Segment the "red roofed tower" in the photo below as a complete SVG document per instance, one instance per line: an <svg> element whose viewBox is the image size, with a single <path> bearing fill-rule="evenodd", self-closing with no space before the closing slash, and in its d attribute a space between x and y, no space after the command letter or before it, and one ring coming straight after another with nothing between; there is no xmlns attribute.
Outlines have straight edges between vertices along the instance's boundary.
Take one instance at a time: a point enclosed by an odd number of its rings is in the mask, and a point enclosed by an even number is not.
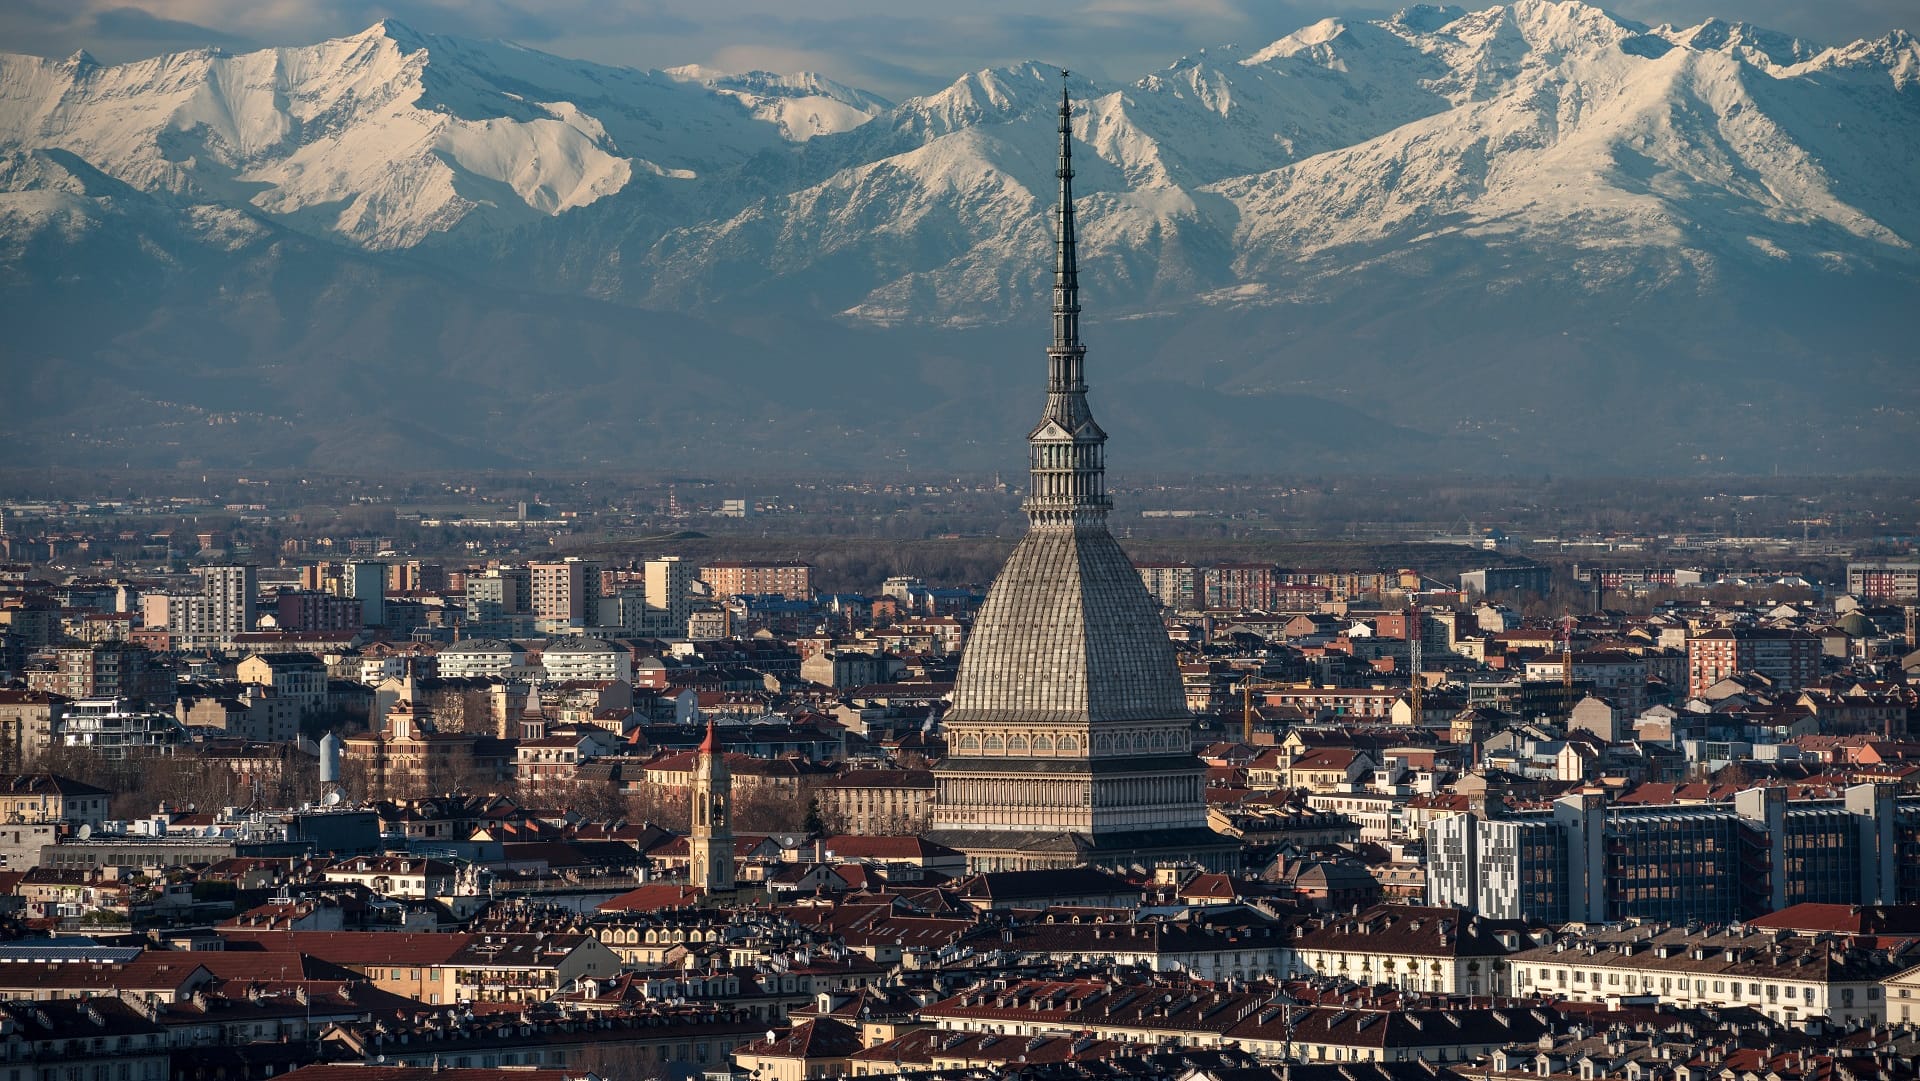
<svg viewBox="0 0 1920 1081"><path fill-rule="evenodd" d="M690 847L691 851L690 884L707 892L729 892L735 889L734 842L731 826L731 776L720 747L715 724L710 720L703 740L698 749L693 780Z"/></svg>

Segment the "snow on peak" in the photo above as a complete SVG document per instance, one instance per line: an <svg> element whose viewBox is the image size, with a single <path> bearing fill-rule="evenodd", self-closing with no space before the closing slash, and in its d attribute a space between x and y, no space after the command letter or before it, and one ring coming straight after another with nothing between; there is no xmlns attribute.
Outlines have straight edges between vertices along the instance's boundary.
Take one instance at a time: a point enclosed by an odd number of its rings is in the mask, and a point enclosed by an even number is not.
<svg viewBox="0 0 1920 1081"><path fill-rule="evenodd" d="M1760 67L1782 67L1804 62L1819 52L1819 48L1792 36L1760 28L1744 22L1730 22L1717 18L1710 18L1696 26L1678 29L1670 26L1655 27L1653 34L1693 51L1727 53Z"/></svg>
<svg viewBox="0 0 1920 1081"><path fill-rule="evenodd" d="M1288 34L1242 60L1243 65L1253 66L1302 55L1325 56L1332 45L1348 31L1348 25L1343 19L1326 18Z"/></svg>
<svg viewBox="0 0 1920 1081"><path fill-rule="evenodd" d="M818 136L853 130L892 107L892 103L874 94L852 88L812 72L786 74L757 70L733 73L691 64L664 70L663 75L682 82L696 84L739 102L753 116L774 125L787 140L799 143Z"/></svg>
<svg viewBox="0 0 1920 1081"><path fill-rule="evenodd" d="M1039 60L969 72L939 91L895 105L813 73L727 72L693 65L656 73L569 60L517 45L434 36L389 20L347 39L228 57L200 51L75 73L75 63L0 57L0 152L55 150L147 195L232 208L373 249L464 243L484 229L551 243L567 273L598 266L635 297L672 303L833 263L866 267L871 303L897 311L906 295L938 305L1002 304L1039 268L1024 241L1044 235L1060 70ZM1793 259L1859 242L1876 256L1920 245L1920 154L1909 134L1920 124L1920 51L1904 32L1825 51L1736 21L1650 29L1574 0L1511 0L1477 9L1415 5L1380 20L1321 19L1256 51L1199 51L1127 85L1100 86L1072 77L1087 259L1148 291L1228 287L1318 256L1453 234L1542 237L1568 252L1706 244L1733 229L1743 258L1762 248ZM544 223L592 204L576 232ZM40 165L8 173L21 185Z"/></svg>
<svg viewBox="0 0 1920 1081"><path fill-rule="evenodd" d="M1896 29L1877 39L1863 39L1844 46L1828 49L1816 55L1801 65L1789 70L1787 74L1799 74L1819 69L1855 71L1871 78L1889 77L1896 90L1904 91L1920 83L1920 44L1908 31Z"/></svg>
<svg viewBox="0 0 1920 1081"><path fill-rule="evenodd" d="M686 180L729 169L766 150L863 124L888 103L818 76L757 73L714 78L712 86L667 75L564 59L515 44L429 35L392 18L345 38L236 55L204 49L102 68L80 54L60 64L23 57L0 58L0 145L63 149L139 190L252 206L304 231L333 234L372 249L410 247L470 222L510 225L565 213L624 190L636 172Z"/></svg>
<svg viewBox="0 0 1920 1081"><path fill-rule="evenodd" d="M998 123L1034 114L1036 109L1056 108L1061 87L1060 68L1031 60L1005 67L980 69L962 76L940 91L904 101L890 115L891 126L898 131L930 139L982 123ZM1091 96L1091 86L1076 75L1068 82L1076 99Z"/></svg>
<svg viewBox="0 0 1920 1081"><path fill-rule="evenodd" d="M428 47L433 38L396 18L390 16L375 22L359 33L349 36L346 40L364 42L386 41L391 43L405 53Z"/></svg>

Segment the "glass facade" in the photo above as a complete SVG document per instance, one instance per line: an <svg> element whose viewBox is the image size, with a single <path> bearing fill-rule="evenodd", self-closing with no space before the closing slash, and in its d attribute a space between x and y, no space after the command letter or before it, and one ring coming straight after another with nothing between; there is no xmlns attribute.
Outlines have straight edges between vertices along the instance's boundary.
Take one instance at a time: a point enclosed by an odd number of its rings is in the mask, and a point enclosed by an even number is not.
<svg viewBox="0 0 1920 1081"><path fill-rule="evenodd" d="M1623 920L1636 917L1679 922L1695 919L1725 923L1738 917L1737 877L1740 821L1735 815L1713 811L1691 812L1664 809L1654 812L1609 812L1605 832L1605 862L1608 919Z"/></svg>
<svg viewBox="0 0 1920 1081"><path fill-rule="evenodd" d="M1492 918L1522 918L1550 922L1593 919L1733 922L1799 903L1866 904L1920 901L1920 801L1857 785L1845 799L1787 803L1779 789L1742 793L1741 806L1606 806L1596 797L1565 797L1548 813L1532 811L1484 817L1464 815L1435 820L1429 827L1429 902L1466 907Z"/></svg>

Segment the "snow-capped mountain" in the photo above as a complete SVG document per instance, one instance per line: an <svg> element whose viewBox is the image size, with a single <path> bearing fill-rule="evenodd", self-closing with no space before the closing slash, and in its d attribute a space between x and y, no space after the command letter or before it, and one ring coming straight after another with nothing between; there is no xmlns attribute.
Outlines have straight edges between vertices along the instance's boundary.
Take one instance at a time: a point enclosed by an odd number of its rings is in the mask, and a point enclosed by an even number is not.
<svg viewBox="0 0 1920 1081"><path fill-rule="evenodd" d="M884 101L812 76L692 76L599 66L514 46L424 34L389 19L352 38L237 55L207 49L115 66L101 66L83 53L61 60L0 56L0 146L67 151L141 191L168 193L182 202L242 206L303 231L328 234L372 250L412 247L474 224L497 228L560 215L626 189L638 175L692 182L735 168L755 154L826 131L848 130L884 107Z"/></svg>
<svg viewBox="0 0 1920 1081"><path fill-rule="evenodd" d="M1467 456L1523 457L1562 433L1544 399L1571 391L1642 418L1649 386L1613 387L1627 373L1734 389L1752 416L1819 393L1828 406L1793 415L1809 444L1861 457L1920 440L1910 340L1894 331L1920 278L1920 46L1905 32L1831 48L1739 23L1646 27L1576 1L1518 0L1476 11L1419 6L1382 20L1325 19L1260 48L1212 48L1121 86L1071 80L1088 299L1106 319L1133 320L1114 369L1163 404L1172 385L1201 389L1215 411L1281 394L1386 410L1407 440L1448 439ZM0 274L22 295L103 280L161 283L216 308L305 266L308 278L428 275L540 306L542 297L590 300L573 343L602 340L589 323L659 311L729 322L750 311L927 342L932 329L1021 325L1044 294L1059 71L1038 62L968 73L940 91L895 104L816 75L609 68L506 44L434 36L388 21L347 39L238 55L203 50L121 65L0 55ZM1722 421L1677 411L1685 447L1645 449L1647 461L1724 461ZM1852 383L1894 380L1893 393L1851 397L1801 383L1811 371ZM931 371L896 389L909 402L956 390ZM1553 381L1528 382L1547 358L1558 364Z"/></svg>

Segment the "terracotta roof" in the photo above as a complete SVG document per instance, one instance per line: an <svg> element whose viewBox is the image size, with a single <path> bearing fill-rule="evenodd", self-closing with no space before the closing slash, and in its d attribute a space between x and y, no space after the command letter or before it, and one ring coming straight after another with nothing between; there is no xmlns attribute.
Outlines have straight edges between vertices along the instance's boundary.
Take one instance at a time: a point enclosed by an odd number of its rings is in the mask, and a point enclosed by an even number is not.
<svg viewBox="0 0 1920 1081"><path fill-rule="evenodd" d="M227 940L229 951L245 949L307 954L344 966L389 965L424 967L443 963L464 947L473 936L466 933L385 933L301 931L271 932L220 929L219 934Z"/></svg>
<svg viewBox="0 0 1920 1081"><path fill-rule="evenodd" d="M661 909L683 907L697 903L701 892L695 887L670 883L653 883L641 886L600 903L596 908L601 911L649 911Z"/></svg>
<svg viewBox="0 0 1920 1081"><path fill-rule="evenodd" d="M917 836L878 836L838 835L824 839L823 846L831 856L848 859L929 859L961 856L958 851Z"/></svg>

